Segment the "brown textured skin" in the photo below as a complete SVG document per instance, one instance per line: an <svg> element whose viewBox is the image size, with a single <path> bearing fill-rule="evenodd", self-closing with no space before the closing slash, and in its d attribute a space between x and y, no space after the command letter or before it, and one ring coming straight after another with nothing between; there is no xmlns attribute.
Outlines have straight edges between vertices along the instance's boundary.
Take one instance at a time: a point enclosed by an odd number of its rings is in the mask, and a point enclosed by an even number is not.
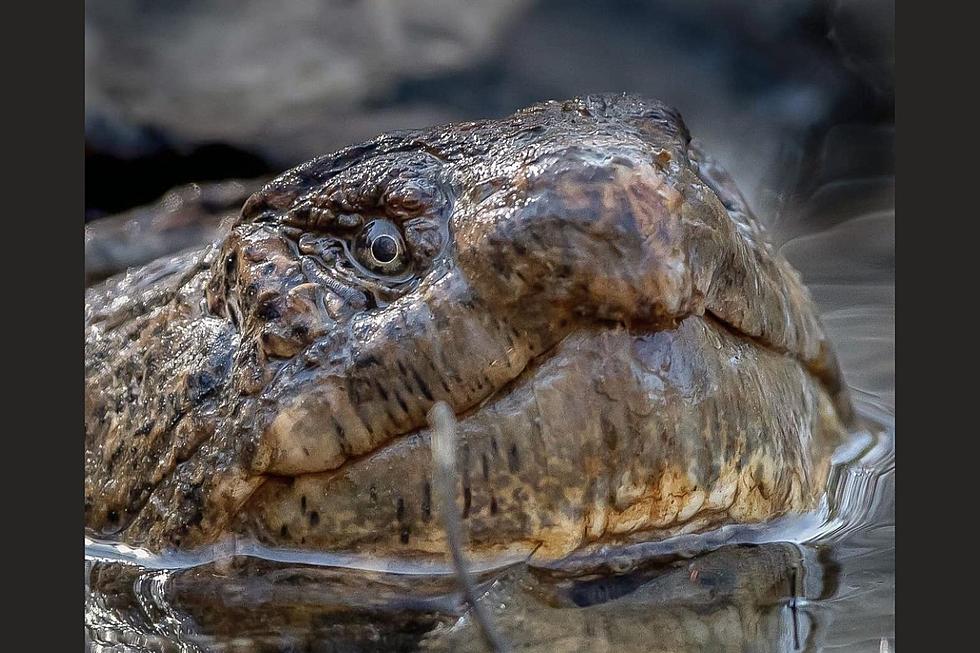
<svg viewBox="0 0 980 653"><path fill-rule="evenodd" d="M213 248L152 263L90 289L86 296L86 523L89 534L156 549L193 548L235 533L275 546L404 555L444 552L444 537L433 513L426 413L435 401L446 401L459 417L462 460L459 501L473 552L526 551L553 558L586 544L701 530L723 523L759 521L813 506L825 483L828 456L852 416L837 366L801 279L770 246L728 177L691 143L679 115L657 102L625 96L592 96L535 105L508 118L385 135L288 171L249 199L227 238ZM411 253L411 273L402 279L369 278L337 244L377 216L398 223Z"/></svg>

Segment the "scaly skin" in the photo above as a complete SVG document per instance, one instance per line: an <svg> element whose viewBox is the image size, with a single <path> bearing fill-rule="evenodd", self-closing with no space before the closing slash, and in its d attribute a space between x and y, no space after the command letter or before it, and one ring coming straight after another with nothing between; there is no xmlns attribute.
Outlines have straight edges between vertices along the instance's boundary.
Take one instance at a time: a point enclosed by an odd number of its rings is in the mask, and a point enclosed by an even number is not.
<svg viewBox="0 0 980 653"><path fill-rule="evenodd" d="M86 523L89 534L158 550L196 548L233 535L280 547L404 556L441 554L446 542L432 504L426 411L445 400L458 416L462 468L458 498L473 555L525 550L552 559L591 543L653 538L810 509L823 491L830 454L852 416L834 357L800 278L772 248L725 173L692 144L678 114L658 103L626 96L594 96L532 106L508 118L385 135L288 171L249 199L227 237L209 249L152 263L89 289L86 298ZM370 275L358 235L373 220L383 220L406 245L399 269Z"/></svg>

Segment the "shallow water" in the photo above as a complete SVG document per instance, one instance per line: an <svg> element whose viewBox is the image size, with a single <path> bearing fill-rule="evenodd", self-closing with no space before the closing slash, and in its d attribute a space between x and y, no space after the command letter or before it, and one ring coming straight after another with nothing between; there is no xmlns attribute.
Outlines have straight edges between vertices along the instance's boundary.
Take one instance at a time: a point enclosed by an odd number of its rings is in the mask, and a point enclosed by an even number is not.
<svg viewBox="0 0 980 653"><path fill-rule="evenodd" d="M816 298L866 427L839 451L825 503L817 513L759 527L726 528L706 536L689 536L567 560L561 568L533 568L514 560L475 570L481 603L498 637L513 649L540 651L670 651L731 650L776 651L894 651L894 211L838 202L835 215L801 229L791 222L775 225L783 253L799 268ZM86 542L86 636L92 651L251 651L486 650L479 625L466 610L450 566L408 567L371 559L288 556L260 548L208 551L203 556L163 560L129 549ZM860 188L846 185L836 190L845 197L860 195Z"/></svg>

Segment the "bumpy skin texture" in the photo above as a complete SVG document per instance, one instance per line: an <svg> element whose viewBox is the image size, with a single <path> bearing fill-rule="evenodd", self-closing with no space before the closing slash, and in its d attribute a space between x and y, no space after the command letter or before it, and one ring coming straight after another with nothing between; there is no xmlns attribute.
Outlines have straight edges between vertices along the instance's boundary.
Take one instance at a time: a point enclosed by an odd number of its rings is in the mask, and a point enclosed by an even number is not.
<svg viewBox="0 0 980 653"><path fill-rule="evenodd" d="M535 105L508 118L385 135L290 170L250 198L227 238L201 252L160 260L89 289L86 298L86 524L90 534L157 549L194 548L233 534L281 547L403 555L444 552L445 542L432 502L426 413L435 401L447 401L459 418L461 469L459 503L473 553L520 550L555 557L590 543L695 531L723 523L758 521L813 506L825 483L828 457L852 415L838 369L801 279L772 248L728 177L691 142L679 115L660 103L628 96L592 96ZM388 225L405 246L397 268L371 274L361 244L371 223Z"/></svg>

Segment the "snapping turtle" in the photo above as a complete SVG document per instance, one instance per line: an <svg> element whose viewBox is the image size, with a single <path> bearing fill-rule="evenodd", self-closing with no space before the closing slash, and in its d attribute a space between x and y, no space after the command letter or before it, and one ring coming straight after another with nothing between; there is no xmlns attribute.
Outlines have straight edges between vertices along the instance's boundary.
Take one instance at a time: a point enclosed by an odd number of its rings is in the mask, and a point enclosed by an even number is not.
<svg viewBox="0 0 980 653"><path fill-rule="evenodd" d="M249 198L229 233L212 246L151 262L88 289L86 296L85 509L87 534L156 551L196 549L231 537L277 548L390 556L443 556L447 542L433 502L427 411L445 401L457 415L460 468L457 497L470 555L529 554L552 560L589 545L655 539L737 523L759 522L814 506L824 489L831 455L853 416L835 359L801 279L770 244L728 176L692 142L679 114L659 102L623 95L541 103L506 118L388 134L289 170Z"/></svg>

